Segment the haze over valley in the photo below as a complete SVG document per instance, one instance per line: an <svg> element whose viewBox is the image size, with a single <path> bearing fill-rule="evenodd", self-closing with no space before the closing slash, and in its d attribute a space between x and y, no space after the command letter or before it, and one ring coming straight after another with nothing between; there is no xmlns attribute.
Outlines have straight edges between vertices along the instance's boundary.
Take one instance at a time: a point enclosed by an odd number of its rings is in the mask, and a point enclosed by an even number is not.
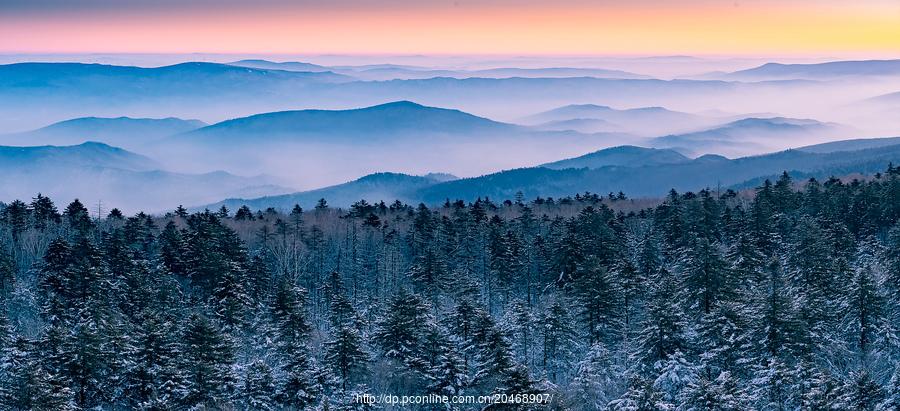
<svg viewBox="0 0 900 411"><path fill-rule="evenodd" d="M4 198L27 198L37 192L112 204L127 210L163 211L176 205L201 206L222 200L304 192L351 182L363 176L385 172L419 176L437 172L468 178L548 164L583 167L583 163L562 161L613 147L628 145L666 150L689 160L711 153L733 159L840 140L900 135L900 117L891 115L900 105L892 96L900 90L900 69L894 60L777 62L764 59L684 57L575 59L542 57L528 59L361 57L341 60L335 57L307 56L307 61L208 55L201 62L173 61L177 56L154 56L172 65L144 66L124 64L122 55L112 64L65 62L11 62L0 67L0 145L12 147L56 146L53 167L16 168L18 177L2 185ZM138 168L102 158L81 161L86 142L89 147L118 150L153 162ZM626 180L604 184L573 184L571 190L601 189L615 192L630 188ZM27 154L5 149L0 165L9 168ZM511 196L510 191L486 186L483 195ZM651 159L635 158L628 167L654 166ZM396 190L369 196L372 201L389 200ZM762 168L746 179L784 171ZM50 155L46 149L27 153L40 159ZM697 190L710 181L700 181L682 188ZM639 194L659 195L667 189L662 187ZM98 56L72 56L90 63ZM206 182L189 191L183 188L197 181ZM413 196L418 201L442 199ZM136 190L120 190L130 184Z"/></svg>

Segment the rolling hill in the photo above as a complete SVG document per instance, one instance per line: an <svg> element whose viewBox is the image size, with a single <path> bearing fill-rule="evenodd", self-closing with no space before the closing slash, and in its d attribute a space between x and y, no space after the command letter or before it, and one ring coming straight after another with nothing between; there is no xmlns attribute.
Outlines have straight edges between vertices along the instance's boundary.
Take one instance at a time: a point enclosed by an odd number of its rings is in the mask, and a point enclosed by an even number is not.
<svg viewBox="0 0 900 411"><path fill-rule="evenodd" d="M612 70L596 68L551 67L543 68L528 68L504 67L476 70L454 69L440 69L425 67L386 64L380 65L342 66L329 67L303 62L275 62L258 60L244 60L228 63L228 65L266 69L312 72L322 72L329 71L364 80L424 79L441 77L456 78L509 78L513 77L540 78L588 77L630 79L647 79L652 77L619 70Z"/></svg>
<svg viewBox="0 0 900 411"><path fill-rule="evenodd" d="M457 110L425 106L406 100L368 107L345 110L300 110L260 114L226 121L170 137L151 152L155 158L161 159L170 169L193 173L211 169L218 169L239 173L278 175L286 178L298 187L313 188L336 184L364 175L382 171L387 163L394 171L415 175L425 174L437 167L455 175L472 176L507 168L539 164L591 150L634 142L636 137L620 133L580 133L572 131L548 131L494 121Z"/></svg>
<svg viewBox="0 0 900 411"><path fill-rule="evenodd" d="M0 110L9 114L0 116L0 131L10 131L34 128L48 122L88 116L105 117L165 117L206 118L221 115L222 107L240 107L251 112L269 111L275 105L283 104L299 91L317 85L345 82L353 79L331 72L298 72L241 67L212 63L191 62L153 68L77 63L21 63L0 65Z"/></svg>
<svg viewBox="0 0 900 411"><path fill-rule="evenodd" d="M0 143L25 146L38 144L61 145L72 145L90 141L101 142L106 144L131 148L152 142L165 137L201 128L207 124L197 120L186 120L175 118L154 119L121 117L110 118L86 117L62 121L33 131L4 135L0 135Z"/></svg>
<svg viewBox="0 0 900 411"><path fill-rule="evenodd" d="M319 199L324 198L331 204L336 206L345 207L357 201L364 199L371 203L376 203L380 201L391 202L395 200L406 202L415 202L415 194L417 190L430 186L455 179L447 176L437 175L414 176L400 173L394 173L382 172L368 175L353 181L319 189L289 194L264 197L247 200L238 198L233 198L209 205L202 208L216 209L224 205L231 209L235 209L243 205L247 205L253 209L264 209L270 207L282 210L290 210L296 203L308 209L313 207Z"/></svg>
<svg viewBox="0 0 900 411"><path fill-rule="evenodd" d="M733 108L734 104L774 93L805 92L819 85L808 82L747 83L719 81L636 79L584 77L551 78L547 77L462 78L440 77L407 80L365 81L330 71L297 71L194 62L152 68L76 63L23 63L0 65L0 131L5 133L33 129L51 122L81 117L135 117L162 118L166 117L195 118L212 123L226 119L261 113L309 108L342 109L380 104L391 101L408 100L431 106L452 107L496 119L512 119L552 107L580 101L604 101L616 106L629 107L678 104L694 107L701 100L703 109L712 106L741 113L749 110ZM654 136L683 130L667 130L649 134Z"/></svg>
<svg viewBox="0 0 900 411"><path fill-rule="evenodd" d="M861 150L824 153L813 153L796 150L790 150L765 155L746 157L731 160L718 156L714 158L706 156L684 163L629 167L610 166L593 169L572 169L554 170L540 167L511 170L475 178L457 180L427 187L416 192L416 199L428 203L442 202L445 198L470 200L487 196L493 199L512 199L520 191L528 198L540 196L563 196L586 191L601 193L623 191L631 197L645 197L662 196L671 188L681 191L698 190L707 187L711 188L735 186L749 180L778 175L783 171L798 172L806 176L817 176L823 178L833 175L883 172L890 162L900 164L900 144L883 147Z"/></svg>
<svg viewBox="0 0 900 411"><path fill-rule="evenodd" d="M591 104L566 105L565 106L536 114L523 118L520 122L544 128L551 126L555 129L568 125L573 130L621 131L634 134L650 136L682 131L691 131L701 128L721 123L720 119L693 114L669 110L662 107L646 107L626 109L616 109L606 106ZM591 121L600 123L589 123Z"/></svg>
<svg viewBox="0 0 900 411"><path fill-rule="evenodd" d="M244 141L257 144L288 139L297 141L333 143L342 140L362 144L413 137L439 136L452 136L464 138L485 134L518 133L527 131L517 126L493 121L457 110L429 107L406 101L399 101L364 108L347 110L302 110L267 113L225 121L179 135L175 139L185 141L208 141L238 143Z"/></svg>
<svg viewBox="0 0 900 411"><path fill-rule="evenodd" d="M757 80L790 79L815 79L820 80L847 77L872 76L900 76L900 60L861 60L859 61L837 61L808 64L796 64L768 63L749 69L737 71L724 75L724 78L734 79Z"/></svg>
<svg viewBox="0 0 900 411"><path fill-rule="evenodd" d="M850 135L852 131L845 127L830 123L823 123L815 120L775 117L771 118L748 118L735 121L715 128L689 133L668 135L651 139L649 143L653 147L674 149L688 155L696 155L714 153L732 157L737 157L775 151L793 147L798 147L825 140L832 140Z"/></svg>
<svg viewBox="0 0 900 411"><path fill-rule="evenodd" d="M52 145L23 147L0 146L0 168L9 171L29 171L47 168L76 167L98 167L137 171L146 171L156 169L158 164L147 157L101 143L93 142L86 142L81 144L72 146L50 146Z"/></svg>
<svg viewBox="0 0 900 411"><path fill-rule="evenodd" d="M580 157L556 162L563 165L570 164L581 168L559 168L537 167L514 169L471 178L465 178L442 182L410 176L375 174L346 184L284 196L249 199L230 199L225 203L234 206L246 204L256 208L274 207L285 208L297 203L306 204L325 197L332 205L345 207L362 198L371 201L391 201L396 198L411 203L437 204L449 199L473 200L486 197L496 200L513 199L519 191L527 198L542 197L559 197L587 191L601 193L622 191L632 197L652 197L663 196L671 189L682 191L694 191L706 188L744 187L748 182L776 176L785 171L804 177L814 176L821 178L858 173L869 174L884 171L889 163L900 164L900 144L850 151L816 152L789 150L769 154L731 159L717 155L706 155L690 160L662 150L644 149L637 147L607 149ZM640 162L639 158L650 159L657 155L662 155L669 160ZM626 161L629 155L636 161ZM601 159L593 164L590 159Z"/></svg>
<svg viewBox="0 0 900 411"><path fill-rule="evenodd" d="M0 184L0 201L10 201L14 199L28 199L40 192L61 202L79 198L89 205L101 201L108 206L117 207L127 212L144 211L160 211L170 207L173 203L192 204L202 204L229 196L256 196L292 191L277 184L276 180L266 176L242 177L219 171L199 174L186 174L161 171L158 165L147 157L101 143L90 142L72 146L0 147L0 171L5 176Z"/></svg>
<svg viewBox="0 0 900 411"><path fill-rule="evenodd" d="M334 71L331 68L314 64L302 62L274 62L266 60L254 59L247 59L228 63L226 64L233 66L245 67L270 70L278 70L302 72L325 72Z"/></svg>
<svg viewBox="0 0 900 411"><path fill-rule="evenodd" d="M582 156L544 164L539 167L559 170L570 168L599 168L609 166L634 166L639 165L644 166L666 164L673 164L689 162L689 158L673 150L648 148L633 146L618 146L593 152Z"/></svg>
<svg viewBox="0 0 900 411"><path fill-rule="evenodd" d="M884 138L871 138L844 140L818 144L798 148L796 150L814 153L828 153L840 151L850 151L891 146L900 144L900 137L886 137Z"/></svg>

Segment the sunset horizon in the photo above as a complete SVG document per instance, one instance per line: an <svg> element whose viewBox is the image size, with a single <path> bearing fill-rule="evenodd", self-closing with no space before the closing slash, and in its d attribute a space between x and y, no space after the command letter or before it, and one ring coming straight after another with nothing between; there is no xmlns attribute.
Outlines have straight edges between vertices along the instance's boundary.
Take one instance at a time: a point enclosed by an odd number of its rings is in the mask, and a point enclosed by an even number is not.
<svg viewBox="0 0 900 411"><path fill-rule="evenodd" d="M624 5L611 1L591 2L570 0L551 4L499 0L477 3L433 1L425 2L396 1L383 3L355 0L345 0L323 4L310 1L295 3L267 0L251 7L237 2L163 2L156 5L139 2L88 1L78 8L51 0L43 0L22 6L0 1L0 53L143 53L374 54L489 54L568 55L668 55L672 54L713 55L833 54L886 55L900 52L900 3L881 0L869 0L850 4L834 1L761 1L723 2L699 0L677 3L662 1L640 1Z"/></svg>

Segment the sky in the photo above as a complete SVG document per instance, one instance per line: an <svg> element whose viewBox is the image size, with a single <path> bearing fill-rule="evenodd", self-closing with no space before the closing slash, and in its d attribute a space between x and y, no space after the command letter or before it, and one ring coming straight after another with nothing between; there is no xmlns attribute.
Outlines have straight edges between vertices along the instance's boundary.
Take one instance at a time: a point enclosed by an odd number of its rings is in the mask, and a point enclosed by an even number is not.
<svg viewBox="0 0 900 411"><path fill-rule="evenodd" d="M644 0L614 1L558 0L554 1L514 0L264 0L248 1L226 0L0 0L0 53L258 53L279 54L489 54L558 55L741 55L810 54L886 56L900 55L900 0L728 0Z"/></svg>

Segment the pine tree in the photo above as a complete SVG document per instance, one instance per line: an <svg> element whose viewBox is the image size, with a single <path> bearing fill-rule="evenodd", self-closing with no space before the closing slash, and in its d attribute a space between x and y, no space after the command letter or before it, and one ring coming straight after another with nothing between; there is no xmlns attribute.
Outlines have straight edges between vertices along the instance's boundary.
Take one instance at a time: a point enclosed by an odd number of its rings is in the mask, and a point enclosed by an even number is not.
<svg viewBox="0 0 900 411"><path fill-rule="evenodd" d="M584 328L584 334L589 345L599 342L611 344L619 337L622 330L622 305L624 300L622 292L610 275L609 271L595 258L589 258L579 265L573 288L574 301L578 305L577 318Z"/></svg>
<svg viewBox="0 0 900 411"><path fill-rule="evenodd" d="M372 340L381 350L381 354L386 358L397 362L402 374L410 371L419 374L427 372L429 362L425 355L424 340L428 327L433 326L433 320L429 317L427 305L417 296L401 289L388 303L384 316L378 323L375 331L372 335Z"/></svg>
<svg viewBox="0 0 900 411"><path fill-rule="evenodd" d="M316 400L322 388L317 384L315 376L318 371L310 352L308 343L311 327L306 317L305 306L305 290L286 281L282 281L276 290L272 305L272 314L275 332L275 348L281 385L278 390L278 399L280 403L290 406L299 407L307 406Z"/></svg>
<svg viewBox="0 0 900 411"><path fill-rule="evenodd" d="M710 380L702 373L699 379L688 384L682 403L678 408L690 411L739 411L747 408L741 393L738 388L737 383L730 373L726 371L721 373L715 380Z"/></svg>
<svg viewBox="0 0 900 411"><path fill-rule="evenodd" d="M864 411L873 411L883 398L883 393L882 389L872 378L867 370L862 369L851 373L846 384L845 391L847 396L846 403L850 409Z"/></svg>
<svg viewBox="0 0 900 411"><path fill-rule="evenodd" d="M363 349L358 331L353 328L344 325L332 330L332 338L325 343L325 353L324 362L336 378L336 384L344 394L357 383L361 381L368 370L369 357Z"/></svg>
<svg viewBox="0 0 900 411"><path fill-rule="evenodd" d="M212 293L213 302L216 308L216 314L219 320L227 330L233 330L241 327L246 323L249 308L252 303L246 287L247 281L247 273L245 267L238 262L230 262L225 270L219 274L218 281Z"/></svg>
<svg viewBox="0 0 900 411"><path fill-rule="evenodd" d="M757 366L755 373L753 377L750 397L754 400L757 408L768 410L786 410L793 409L798 406L799 398L792 390L796 385L795 374L788 366L778 359L770 359Z"/></svg>
<svg viewBox="0 0 900 411"><path fill-rule="evenodd" d="M688 309L697 314L709 314L721 300L726 300L733 296L728 294L726 265L722 259L717 245L709 242L705 237L698 237L690 243L689 247L681 251L681 255L676 264L678 271L683 278L682 283L685 289L688 305Z"/></svg>
<svg viewBox="0 0 900 411"><path fill-rule="evenodd" d="M683 353L687 347L684 335L685 319L678 300L679 290L676 278L663 268L652 277L651 291L648 300L642 328L638 336L638 347L634 355L639 362L645 366L652 366L658 362L668 360L677 353Z"/></svg>
<svg viewBox="0 0 900 411"><path fill-rule="evenodd" d="M72 410L76 409L72 400L72 391L66 386L54 384L55 380L51 373L42 363L33 346L32 342L22 337L16 337L0 353L0 408L12 410Z"/></svg>
<svg viewBox="0 0 900 411"><path fill-rule="evenodd" d="M629 382L629 386L625 393L619 398L610 402L608 408L614 411L654 411L665 410L666 405L663 401L663 394L656 389L651 381L638 375L632 375Z"/></svg>
<svg viewBox="0 0 900 411"><path fill-rule="evenodd" d="M566 310L558 300L550 306L541 321L542 355L541 365L548 380L558 384L564 381L565 373L571 368L577 348L576 333L572 326L572 321Z"/></svg>
<svg viewBox="0 0 900 411"><path fill-rule="evenodd" d="M851 344L859 355L861 360L865 364L871 351L876 348L876 344L887 331L888 327L884 309L884 303L871 272L871 266L866 266L857 269L854 277L848 289L844 304L846 308L846 317L844 321Z"/></svg>
<svg viewBox="0 0 900 411"><path fill-rule="evenodd" d="M878 411L896 411L900 410L900 364L895 364L894 367L893 373L885 389L885 397L878 407Z"/></svg>
<svg viewBox="0 0 900 411"><path fill-rule="evenodd" d="M540 334L536 330L537 320L523 301L519 300L514 300L507 309L501 324L501 329L509 338L514 353L518 361L524 364L532 364L532 350Z"/></svg>
<svg viewBox="0 0 900 411"><path fill-rule="evenodd" d="M234 220L239 221L253 221L254 218L253 213L247 205L242 205L234 215Z"/></svg>
<svg viewBox="0 0 900 411"><path fill-rule="evenodd" d="M140 327L136 327L136 334L133 338L132 367L128 370L124 383L127 397L133 407L154 408L153 404L162 405L171 404L176 402L186 395L184 378L178 365L179 357L182 353L182 348L177 342L176 334L177 330L173 324L155 313L151 313L142 323Z"/></svg>
<svg viewBox="0 0 900 411"><path fill-rule="evenodd" d="M184 347L181 369L185 371L186 395L183 402L188 406L197 406L220 407L230 403L236 379L232 371L232 366L234 361L232 344L211 320L203 315L194 313L190 315L182 336Z"/></svg>
<svg viewBox="0 0 900 411"><path fill-rule="evenodd" d="M465 370L465 365L454 347L448 344L443 347L443 351L438 358L437 364L431 367L429 371L430 379L428 390L434 393L444 395L460 395L463 390L468 386L470 382Z"/></svg>
<svg viewBox="0 0 900 411"><path fill-rule="evenodd" d="M241 390L241 395L244 405L247 410L258 410L267 411L275 409L275 403L274 399L275 385L272 368L268 366L265 362L258 360L248 365Z"/></svg>
<svg viewBox="0 0 900 411"><path fill-rule="evenodd" d="M624 371L616 363L612 353L601 344L595 344L590 349L585 357L578 363L576 372L570 387L572 405L575 409L586 410L604 409L609 403L617 398L618 394L625 389L624 382L619 380Z"/></svg>
<svg viewBox="0 0 900 411"><path fill-rule="evenodd" d="M505 336L499 331L492 320L484 320L475 328L473 338L475 343L474 350L475 373L472 382L483 387L500 387L512 368L517 366L512 356L509 343Z"/></svg>
<svg viewBox="0 0 900 411"><path fill-rule="evenodd" d="M31 211L25 203L19 200L15 200L0 211L0 221L8 225L14 241L18 241L22 233L28 228L31 217Z"/></svg>
<svg viewBox="0 0 900 411"><path fill-rule="evenodd" d="M77 198L68 205L63 213L63 217L70 227L75 230L83 233L91 229L93 224L87 209Z"/></svg>
<svg viewBox="0 0 900 411"><path fill-rule="evenodd" d="M8 299L9 294L14 288L16 280L16 265L12 255L7 251L6 247L0 245L0 295L4 300Z"/></svg>
<svg viewBox="0 0 900 411"><path fill-rule="evenodd" d="M51 199L38 193L36 197L34 197L30 205L32 212L32 216L34 220L35 227L40 230L44 230L51 224L59 224L61 221L61 217L55 205Z"/></svg>

